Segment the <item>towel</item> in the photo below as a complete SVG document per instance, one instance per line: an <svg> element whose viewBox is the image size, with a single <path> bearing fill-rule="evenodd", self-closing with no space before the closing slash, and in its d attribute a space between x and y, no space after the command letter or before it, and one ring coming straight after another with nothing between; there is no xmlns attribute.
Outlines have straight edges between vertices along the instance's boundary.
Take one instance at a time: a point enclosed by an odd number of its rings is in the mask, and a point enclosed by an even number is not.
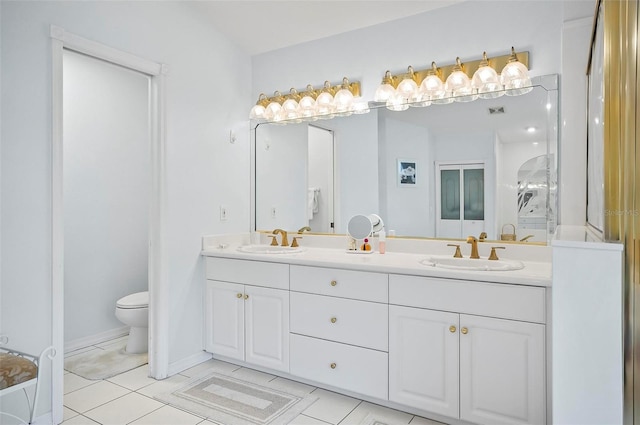
<svg viewBox="0 0 640 425"><path fill-rule="evenodd" d="M308 210L308 218L310 221L313 217L313 215L319 211L319 202L318 197L319 199L320 188L310 187L308 190L308 202L307 206Z"/></svg>

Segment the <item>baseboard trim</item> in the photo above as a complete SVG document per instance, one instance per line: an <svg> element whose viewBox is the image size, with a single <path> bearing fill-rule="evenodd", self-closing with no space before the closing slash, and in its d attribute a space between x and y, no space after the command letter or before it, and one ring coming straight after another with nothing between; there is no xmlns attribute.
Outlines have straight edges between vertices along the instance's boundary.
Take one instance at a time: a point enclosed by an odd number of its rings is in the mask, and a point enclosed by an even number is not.
<svg viewBox="0 0 640 425"><path fill-rule="evenodd" d="M65 353L67 353L83 348L98 344L114 339L127 335L128 335L129 331L128 325L123 327L117 328L89 336L66 342L64 348Z"/></svg>
<svg viewBox="0 0 640 425"><path fill-rule="evenodd" d="M176 362L170 363L168 369L168 375L172 376L192 367L193 367L212 358L212 354L203 351L193 355L180 360Z"/></svg>

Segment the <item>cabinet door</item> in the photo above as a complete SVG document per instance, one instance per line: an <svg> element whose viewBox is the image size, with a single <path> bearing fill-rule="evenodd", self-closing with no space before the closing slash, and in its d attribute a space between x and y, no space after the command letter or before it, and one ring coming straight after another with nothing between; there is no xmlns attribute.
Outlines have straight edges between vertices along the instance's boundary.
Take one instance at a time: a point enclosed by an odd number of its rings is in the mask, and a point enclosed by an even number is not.
<svg viewBox="0 0 640 425"><path fill-rule="evenodd" d="M225 282L208 280L206 286L205 315L205 351L226 356L244 361L244 297L243 285Z"/></svg>
<svg viewBox="0 0 640 425"><path fill-rule="evenodd" d="M289 372L289 291L258 287L245 286L245 323L246 347L245 358L246 362L282 371Z"/></svg>
<svg viewBox="0 0 640 425"><path fill-rule="evenodd" d="M459 389L458 372L459 334L458 326L459 314L390 305L389 310L389 399L395 402L440 414L457 418L459 413L458 408Z"/></svg>
<svg viewBox="0 0 640 425"><path fill-rule="evenodd" d="M460 315L460 418L479 424L544 424L546 419L545 404L545 360L544 325L475 316Z"/></svg>

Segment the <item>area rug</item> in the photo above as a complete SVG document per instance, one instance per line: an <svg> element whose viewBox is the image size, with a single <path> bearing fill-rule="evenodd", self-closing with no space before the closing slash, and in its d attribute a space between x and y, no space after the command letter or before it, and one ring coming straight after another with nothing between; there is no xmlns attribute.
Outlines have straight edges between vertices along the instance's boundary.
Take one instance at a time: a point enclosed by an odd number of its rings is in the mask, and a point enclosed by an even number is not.
<svg viewBox="0 0 640 425"><path fill-rule="evenodd" d="M103 380L133 369L148 363L148 357L147 353L135 354L126 353L123 346L107 350L98 349L76 355L65 360L65 370L90 380Z"/></svg>
<svg viewBox="0 0 640 425"><path fill-rule="evenodd" d="M158 395L154 398L176 407L205 417L209 420L220 424L229 425L286 425L294 419L315 401L317 397L307 394L293 394L265 386L244 381L228 376L215 373L210 373L202 377L193 378L179 388L171 392Z"/></svg>

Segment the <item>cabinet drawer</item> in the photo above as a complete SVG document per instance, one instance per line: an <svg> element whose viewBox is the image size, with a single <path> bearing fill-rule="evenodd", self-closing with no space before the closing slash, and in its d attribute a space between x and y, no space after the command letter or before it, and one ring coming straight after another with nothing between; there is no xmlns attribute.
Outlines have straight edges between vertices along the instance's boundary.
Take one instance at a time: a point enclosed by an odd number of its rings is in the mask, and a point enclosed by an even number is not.
<svg viewBox="0 0 640 425"><path fill-rule="evenodd" d="M292 265L290 270L291 290L310 293L385 303L388 302L388 274L336 269Z"/></svg>
<svg viewBox="0 0 640 425"><path fill-rule="evenodd" d="M373 397L386 400L388 396L388 354L381 352L313 338L292 334L290 342L290 369L292 374L298 376L315 381Z"/></svg>
<svg viewBox="0 0 640 425"><path fill-rule="evenodd" d="M478 282L460 281L456 280L398 275L390 275L389 292L390 303L392 304L494 317L540 323L545 323L545 288L528 286Z"/></svg>
<svg viewBox="0 0 640 425"><path fill-rule="evenodd" d="M388 305L369 302L315 295L295 292L291 292L290 298L291 316L291 332L350 344L384 351L388 351Z"/></svg>
<svg viewBox="0 0 640 425"><path fill-rule="evenodd" d="M207 279L245 284L282 289L289 289L289 265L284 264L222 258L212 257L206 257L206 275Z"/></svg>

